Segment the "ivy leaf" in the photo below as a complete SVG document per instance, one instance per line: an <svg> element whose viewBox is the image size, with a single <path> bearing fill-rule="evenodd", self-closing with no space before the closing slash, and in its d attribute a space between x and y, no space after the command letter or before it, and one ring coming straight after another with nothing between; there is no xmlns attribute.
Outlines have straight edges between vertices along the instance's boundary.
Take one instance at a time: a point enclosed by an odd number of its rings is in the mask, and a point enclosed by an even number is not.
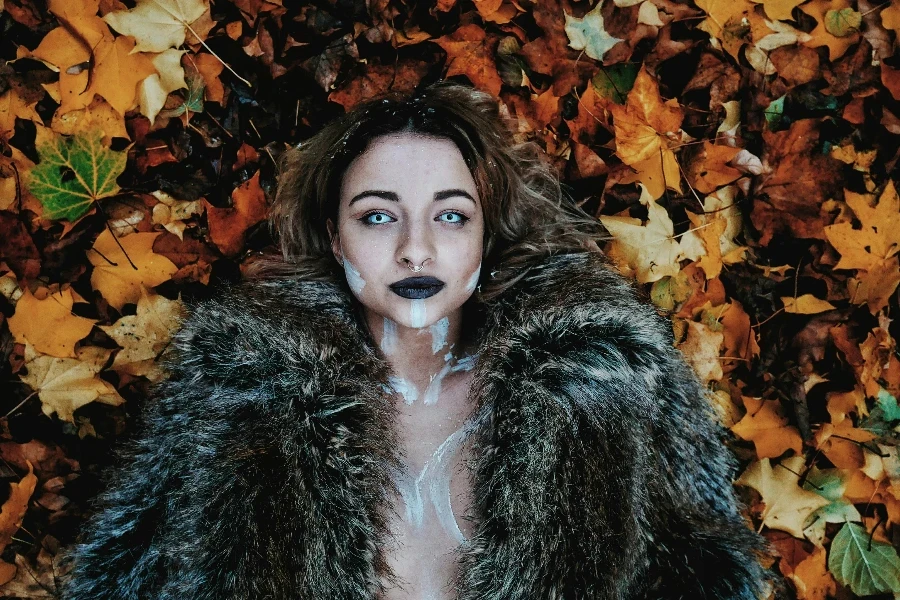
<svg viewBox="0 0 900 600"><path fill-rule="evenodd" d="M900 592L900 558L891 544L873 540L869 551L869 534L862 526L856 523L847 522L833 539L828 560L828 568L837 581L849 587L858 597L888 592Z"/></svg>
<svg viewBox="0 0 900 600"><path fill-rule="evenodd" d="M113 151L103 145L103 133L99 129L69 137L54 135L37 148L41 162L31 170L27 177L28 190L40 201L45 210L44 217L48 219L65 219L73 222L88 212L93 202L99 199L115 195L119 190L116 180L126 166L127 153Z"/></svg>
<svg viewBox="0 0 900 600"><path fill-rule="evenodd" d="M610 35L605 29L604 19L601 13L603 2L601 1L597 6L582 18L577 18L565 13L565 31L570 41L569 46L576 50L584 50L588 56L597 60L602 60L605 54L614 46L623 40Z"/></svg>

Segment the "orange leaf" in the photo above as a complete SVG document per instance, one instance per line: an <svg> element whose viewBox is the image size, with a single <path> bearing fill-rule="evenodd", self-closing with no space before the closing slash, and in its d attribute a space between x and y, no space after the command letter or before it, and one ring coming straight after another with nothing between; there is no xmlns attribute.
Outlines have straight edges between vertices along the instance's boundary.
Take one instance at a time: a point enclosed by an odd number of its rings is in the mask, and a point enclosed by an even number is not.
<svg viewBox="0 0 900 600"><path fill-rule="evenodd" d="M247 229L260 222L266 218L267 208L265 196L259 184L259 170L253 177L234 190L232 194L233 206L228 208L217 208L203 200L206 207L211 239L225 256L232 256L240 252L243 248Z"/></svg>
<svg viewBox="0 0 900 600"><path fill-rule="evenodd" d="M475 24L468 24L457 29L452 33L433 40L448 54L449 66L446 76L464 75L476 86L491 93L495 97L499 95L502 82L498 73L494 57L491 49L494 45L481 27Z"/></svg>

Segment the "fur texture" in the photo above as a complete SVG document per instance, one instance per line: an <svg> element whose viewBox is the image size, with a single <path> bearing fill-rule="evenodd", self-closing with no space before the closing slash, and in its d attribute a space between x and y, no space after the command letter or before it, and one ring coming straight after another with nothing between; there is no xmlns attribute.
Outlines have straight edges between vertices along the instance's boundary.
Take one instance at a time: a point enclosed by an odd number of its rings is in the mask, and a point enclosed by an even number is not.
<svg viewBox="0 0 900 600"><path fill-rule="evenodd" d="M386 500L399 459L393 401L384 393L389 367L357 322L348 292L322 282L284 281L241 285L217 299L193 306L165 362L173 375L159 387L145 414L146 432L121 452L122 461L70 558L75 561L63 597L67 600L134 599L197 600L368 599L377 598L379 575L385 572ZM472 389L474 408L489 415L477 434L478 459L474 470L476 531L459 550L458 600L701 599L757 600L772 580L756 558L768 546L742 519L732 485L737 463L723 444L725 432L716 422L704 390L675 347L668 322L639 297L636 288L591 254L553 256L487 306Z"/></svg>

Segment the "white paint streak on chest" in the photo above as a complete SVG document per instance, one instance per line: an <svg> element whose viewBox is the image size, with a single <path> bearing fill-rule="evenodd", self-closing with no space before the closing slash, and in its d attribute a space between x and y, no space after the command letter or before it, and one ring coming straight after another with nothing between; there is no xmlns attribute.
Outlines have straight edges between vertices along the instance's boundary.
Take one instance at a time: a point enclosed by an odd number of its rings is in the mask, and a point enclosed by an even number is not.
<svg viewBox="0 0 900 600"><path fill-rule="evenodd" d="M402 395L406 404L409 405L413 404L418 397L417 389L411 383L404 379L394 376L389 376L388 380L393 390Z"/></svg>

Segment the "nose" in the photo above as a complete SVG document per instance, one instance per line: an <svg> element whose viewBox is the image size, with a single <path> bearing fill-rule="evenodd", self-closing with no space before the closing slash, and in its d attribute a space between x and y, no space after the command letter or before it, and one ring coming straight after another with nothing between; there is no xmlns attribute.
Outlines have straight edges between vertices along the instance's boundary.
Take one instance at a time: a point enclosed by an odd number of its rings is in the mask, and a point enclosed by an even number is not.
<svg viewBox="0 0 900 600"><path fill-rule="evenodd" d="M412 265L416 266L421 265L429 258L434 259L435 252L433 234L430 227L413 219L408 219L404 224L400 242L397 248L395 259L398 264L405 267L406 265L404 258L409 260Z"/></svg>

